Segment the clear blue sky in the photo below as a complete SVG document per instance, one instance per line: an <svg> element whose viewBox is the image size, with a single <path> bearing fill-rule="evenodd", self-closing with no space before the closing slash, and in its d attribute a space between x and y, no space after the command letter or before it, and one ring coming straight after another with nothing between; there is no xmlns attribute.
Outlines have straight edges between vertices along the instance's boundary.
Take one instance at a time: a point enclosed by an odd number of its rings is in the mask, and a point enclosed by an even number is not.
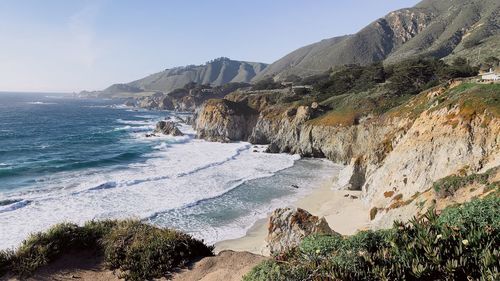
<svg viewBox="0 0 500 281"><path fill-rule="evenodd" d="M214 0L30 0L1 0L0 8L0 91L72 91L101 89L113 83L130 81L167 68L189 64L200 64L217 57L225 56L233 59L271 63L297 48L326 38L355 32L374 20L395 9L414 6L418 0Z"/></svg>

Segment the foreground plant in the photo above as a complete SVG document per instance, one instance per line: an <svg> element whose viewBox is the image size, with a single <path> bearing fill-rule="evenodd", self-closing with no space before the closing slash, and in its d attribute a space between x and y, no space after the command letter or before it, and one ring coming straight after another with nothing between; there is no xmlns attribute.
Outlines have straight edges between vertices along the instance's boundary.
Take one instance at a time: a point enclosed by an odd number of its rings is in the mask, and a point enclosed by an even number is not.
<svg viewBox="0 0 500 281"><path fill-rule="evenodd" d="M355 235L347 237L322 236L314 235L307 237L298 248L283 254L272 260L261 263L245 276L245 281L256 280L500 280L500 198L495 195L484 199L478 199L466 204L445 209L439 217L432 210L421 218L405 223L397 222L390 230L362 231Z"/></svg>

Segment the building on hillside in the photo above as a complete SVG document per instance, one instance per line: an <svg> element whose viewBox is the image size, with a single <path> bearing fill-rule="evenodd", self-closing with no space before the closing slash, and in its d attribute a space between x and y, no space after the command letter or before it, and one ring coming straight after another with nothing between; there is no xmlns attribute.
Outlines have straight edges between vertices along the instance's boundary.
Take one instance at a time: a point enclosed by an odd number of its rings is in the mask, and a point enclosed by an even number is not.
<svg viewBox="0 0 500 281"><path fill-rule="evenodd" d="M499 81L500 79L500 68L498 67L494 69L490 68L489 71L479 74L481 75L481 79L487 81Z"/></svg>

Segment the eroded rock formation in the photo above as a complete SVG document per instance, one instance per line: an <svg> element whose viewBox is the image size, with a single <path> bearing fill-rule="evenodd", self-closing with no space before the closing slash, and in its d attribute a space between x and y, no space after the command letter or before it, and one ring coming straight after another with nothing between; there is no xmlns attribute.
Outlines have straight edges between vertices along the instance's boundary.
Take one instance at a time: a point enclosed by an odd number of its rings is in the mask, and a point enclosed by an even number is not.
<svg viewBox="0 0 500 281"><path fill-rule="evenodd" d="M223 142L243 140L249 138L257 120L257 112L244 103L230 101L222 99L223 100L210 100L206 102L201 110L197 114L197 119L195 123L195 127L197 131L197 137L212 141L219 141Z"/></svg>
<svg viewBox="0 0 500 281"><path fill-rule="evenodd" d="M313 234L338 234L332 230L324 218L319 218L302 209L281 208L275 210L270 217L268 223L268 235L266 239L271 254L278 254L299 245L302 239L307 236Z"/></svg>
<svg viewBox="0 0 500 281"><path fill-rule="evenodd" d="M179 136L183 136L184 134L179 130L174 122L170 121L160 121L156 124L155 133L161 133L165 135Z"/></svg>

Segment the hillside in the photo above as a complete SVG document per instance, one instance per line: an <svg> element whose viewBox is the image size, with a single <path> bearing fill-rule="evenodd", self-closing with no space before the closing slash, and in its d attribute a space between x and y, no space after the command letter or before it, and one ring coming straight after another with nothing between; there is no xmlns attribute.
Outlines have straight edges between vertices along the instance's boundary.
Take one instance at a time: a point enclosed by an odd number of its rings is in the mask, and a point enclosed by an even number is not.
<svg viewBox="0 0 500 281"><path fill-rule="evenodd" d="M88 96L111 97L137 96L148 95L158 92L168 93L176 89L182 88L187 84L193 82L197 84L209 84L212 86L220 86L229 83L245 83L249 82L265 68L268 64L252 62L237 61L226 58L219 58L202 65L192 65L172 68L159 72L129 83L123 84L115 84L101 91L91 92L82 92L81 94Z"/></svg>
<svg viewBox="0 0 500 281"><path fill-rule="evenodd" d="M499 56L498 40L500 35L500 2L495 0L463 0L447 1L425 0L413 7L392 12L370 24L355 34L327 39L299 49L287 55L270 65L253 80L258 80L268 76L274 76L281 81L289 75L307 76L320 73L332 67L347 64L359 64L364 65L380 61L391 63L415 56L433 56L437 58L453 58L458 55L467 56L473 64L489 56Z"/></svg>

